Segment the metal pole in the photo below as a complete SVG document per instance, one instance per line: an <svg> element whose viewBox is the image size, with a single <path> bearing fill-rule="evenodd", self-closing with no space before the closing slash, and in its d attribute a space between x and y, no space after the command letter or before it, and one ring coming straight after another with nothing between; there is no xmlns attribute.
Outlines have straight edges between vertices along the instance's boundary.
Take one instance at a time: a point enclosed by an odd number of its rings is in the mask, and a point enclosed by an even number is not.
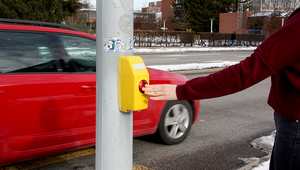
<svg viewBox="0 0 300 170"><path fill-rule="evenodd" d="M96 110L96 170L132 170L133 156L133 118L132 111L128 113L120 112L118 106L117 80L118 66L118 58L121 56L129 56L133 55L133 0L97 0L96 8L97 6L97 87Z"/></svg>
<svg viewBox="0 0 300 170"><path fill-rule="evenodd" d="M213 33L213 20L215 19L210 19L211 21L211 33Z"/></svg>
<svg viewBox="0 0 300 170"><path fill-rule="evenodd" d="M262 0L261 0L260 5L260 6L259 10L260 8L259 12L262 12L262 8L263 4L262 5Z"/></svg>

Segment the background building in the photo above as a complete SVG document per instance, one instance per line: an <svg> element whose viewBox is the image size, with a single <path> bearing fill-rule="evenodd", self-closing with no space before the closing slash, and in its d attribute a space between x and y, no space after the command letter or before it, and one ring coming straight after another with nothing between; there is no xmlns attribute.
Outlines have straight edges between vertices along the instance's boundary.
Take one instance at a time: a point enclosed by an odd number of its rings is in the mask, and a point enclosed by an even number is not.
<svg viewBox="0 0 300 170"><path fill-rule="evenodd" d="M175 0L163 0L161 1L149 2L149 6L147 7L142 8L142 12L144 13L151 12L157 12L155 11L161 12L161 22L160 20L161 26L159 27L164 28L168 28L166 29L170 30L172 29L172 25L170 17L172 17L174 14L174 10L171 4L174 2L178 2Z"/></svg>
<svg viewBox="0 0 300 170"><path fill-rule="evenodd" d="M160 30L162 25L161 12L154 12L154 11L150 13L148 12L134 12L134 29L137 30Z"/></svg>
<svg viewBox="0 0 300 170"><path fill-rule="evenodd" d="M75 15L71 17L70 17L66 20L66 24L75 28L80 29L92 30L96 30L96 18L97 14L96 13L96 9L94 8L90 8L92 9L82 9Z"/></svg>
<svg viewBox="0 0 300 170"><path fill-rule="evenodd" d="M163 12L161 11L162 7L162 1L157 1L159 2L151 2L149 3L149 7L146 7L142 8L142 12L148 12L146 13L157 12Z"/></svg>
<svg viewBox="0 0 300 170"><path fill-rule="evenodd" d="M219 33L231 33L235 31L239 34L263 34L267 37L275 32L280 29L291 13L293 11L300 6L299 0L252 0L253 8L250 12L243 12L246 11L250 11L249 9L243 9L243 5L238 7L238 12L232 13L223 13L219 14L220 19L219 22Z"/></svg>

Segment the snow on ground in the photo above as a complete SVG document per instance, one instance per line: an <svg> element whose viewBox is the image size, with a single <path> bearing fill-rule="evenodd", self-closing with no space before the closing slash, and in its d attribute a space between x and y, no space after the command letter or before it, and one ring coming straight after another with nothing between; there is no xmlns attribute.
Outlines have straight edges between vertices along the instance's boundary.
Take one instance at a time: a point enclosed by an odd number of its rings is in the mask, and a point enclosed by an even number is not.
<svg viewBox="0 0 300 170"><path fill-rule="evenodd" d="M166 71L174 71L191 70L207 69L212 68L223 68L227 67L231 65L237 64L239 62L222 61L224 62L214 63L190 63L186 64L170 65L154 65L148 66L146 67L151 68Z"/></svg>
<svg viewBox="0 0 300 170"><path fill-rule="evenodd" d="M251 170L269 170L269 168L270 160L267 161L260 164L256 167Z"/></svg>
<svg viewBox="0 0 300 170"><path fill-rule="evenodd" d="M158 47L154 48L136 48L134 49L134 53L167 53L190 52L205 52L226 51L241 51L245 50L249 51L254 50L257 48L255 47ZM167 71L191 70L214 68L222 67L223 68L232 65L236 64L238 62L222 61L224 62L212 63L193 63L174 65L156 65L148 66L146 67ZM272 152L272 149L274 141L275 135L275 131L268 136L264 136L254 140L250 143L253 147L261 150L269 154ZM256 167L251 170L268 170L269 168L269 164L270 160L267 161L260 164ZM255 161L259 159L260 158L256 158L252 157L253 158L238 158L248 164Z"/></svg>
<svg viewBox="0 0 300 170"><path fill-rule="evenodd" d="M274 131L268 136L263 136L254 140L251 142L250 143L253 147L261 150L271 155L274 142L276 131ZM269 166L270 160L266 160L268 161L263 162L256 167L251 170L269 170ZM250 163L255 161L259 159L260 158L238 158L246 163Z"/></svg>
<svg viewBox="0 0 300 170"><path fill-rule="evenodd" d="M253 147L261 150L269 154L273 153L272 152L273 145L276 132L277 131L273 131L269 136L264 136L257 139L256 139L250 143Z"/></svg>

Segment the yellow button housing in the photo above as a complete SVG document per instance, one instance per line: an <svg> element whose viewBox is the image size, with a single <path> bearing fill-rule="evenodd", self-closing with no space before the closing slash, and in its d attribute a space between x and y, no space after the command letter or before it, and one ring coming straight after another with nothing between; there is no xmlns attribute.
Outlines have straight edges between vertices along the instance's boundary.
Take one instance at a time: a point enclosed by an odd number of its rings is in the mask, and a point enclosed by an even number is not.
<svg viewBox="0 0 300 170"><path fill-rule="evenodd" d="M144 93L140 91L141 87L140 88L141 84L145 84L145 80L149 83L149 74L143 61L141 57L135 56L121 56L120 58L119 56L118 71L118 96L119 110L123 112L136 111L147 109L148 105L148 96L144 94ZM140 82L144 81L143 83Z"/></svg>

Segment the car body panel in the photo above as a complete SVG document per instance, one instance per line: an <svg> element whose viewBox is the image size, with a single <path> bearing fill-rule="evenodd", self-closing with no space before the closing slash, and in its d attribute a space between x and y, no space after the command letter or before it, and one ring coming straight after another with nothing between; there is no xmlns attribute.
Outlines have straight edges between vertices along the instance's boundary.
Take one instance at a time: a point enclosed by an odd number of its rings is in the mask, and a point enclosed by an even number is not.
<svg viewBox="0 0 300 170"><path fill-rule="evenodd" d="M27 140L25 136L28 135L52 131L52 132L66 129L70 129L78 127L79 114L77 110L78 100L75 89L75 84L69 75L61 74L15 74L9 75L0 75L0 82L1 86L0 88L3 92L0 98L5 98L4 105L1 109L1 112L7 114L0 114L0 126L3 127L3 132L8 138L12 137L18 141ZM11 145L16 150L21 150L34 149L28 145L21 146L12 141ZM67 139L67 136L59 138L64 142L69 142L73 139ZM50 143L55 141L47 141L46 146L51 145ZM21 139L16 139L19 135ZM40 143L37 140L37 143L41 144L45 142ZM48 136L50 140L52 138Z"/></svg>

